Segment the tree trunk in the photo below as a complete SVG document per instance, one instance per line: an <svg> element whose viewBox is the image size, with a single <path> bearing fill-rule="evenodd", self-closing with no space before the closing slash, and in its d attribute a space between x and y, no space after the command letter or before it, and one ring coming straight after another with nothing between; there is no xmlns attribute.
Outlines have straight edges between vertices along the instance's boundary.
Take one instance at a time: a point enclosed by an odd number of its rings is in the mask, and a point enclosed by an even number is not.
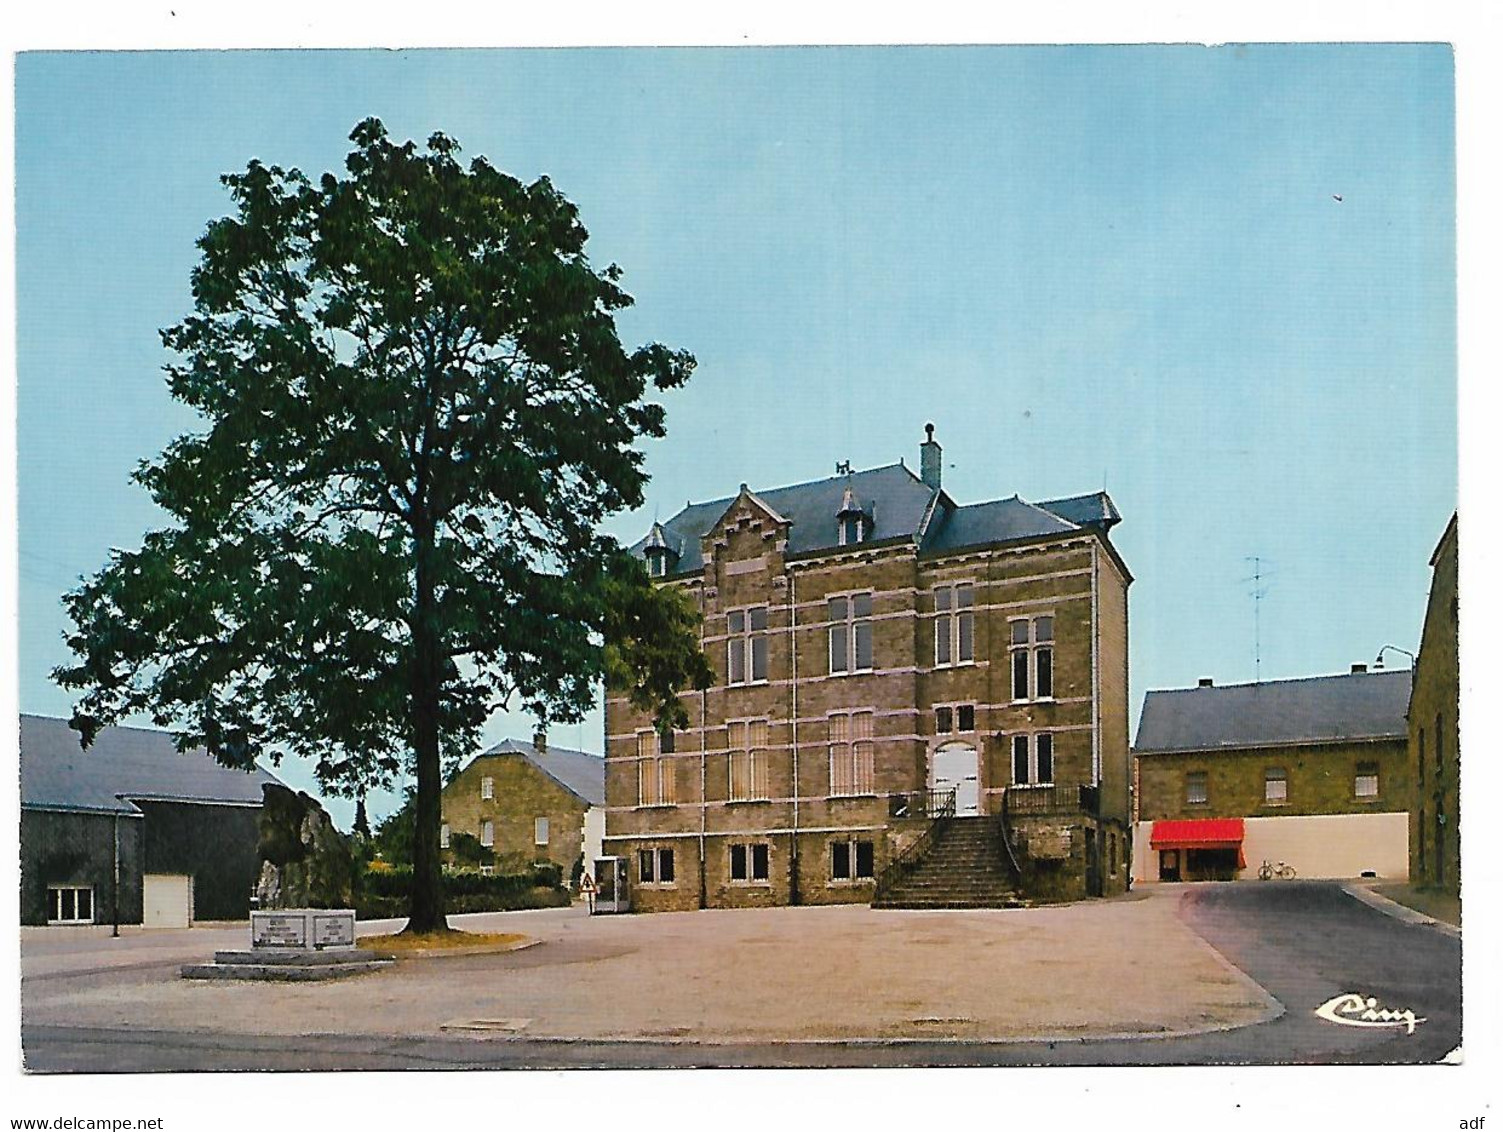
<svg viewBox="0 0 1503 1132"><path fill-rule="evenodd" d="M436 618L434 581L431 566L434 531L420 528L415 532L415 599L413 623L413 661L411 684L412 741L417 775L414 822L413 873L408 924L405 931L413 933L448 931L444 906L439 838L441 821L441 766L439 742L439 706L441 673Z"/></svg>

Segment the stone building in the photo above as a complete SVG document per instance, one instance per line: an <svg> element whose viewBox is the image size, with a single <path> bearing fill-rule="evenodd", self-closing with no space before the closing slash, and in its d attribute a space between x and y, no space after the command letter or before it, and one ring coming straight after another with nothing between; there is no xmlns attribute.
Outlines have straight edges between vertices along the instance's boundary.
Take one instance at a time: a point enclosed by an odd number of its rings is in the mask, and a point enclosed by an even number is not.
<svg viewBox="0 0 1503 1132"><path fill-rule="evenodd" d="M1196 688L1148 692L1134 749L1139 812L1135 830L1134 879L1143 882L1256 877L1263 862L1289 864L1300 877L1408 876L1408 814L1412 796L1407 750L1409 671L1369 671L1356 664L1349 674L1218 687L1206 679Z"/></svg>
<svg viewBox="0 0 1503 1132"><path fill-rule="evenodd" d="M662 735L622 695L607 695L607 853L627 858L633 907L645 910L849 902L972 905L1117 892L1126 888L1130 812L1127 725L1127 572L1108 535L1120 517L1105 492L1033 504L1014 497L961 507L941 487L941 448L929 427L917 475L900 463L764 492L742 485L736 495L690 506L651 530L633 549L660 584L679 587L702 612L702 645L718 677L711 689L682 695L691 726Z"/></svg>
<svg viewBox="0 0 1503 1132"><path fill-rule="evenodd" d="M440 842L445 865L461 868L516 868L535 861L550 861L559 865L568 881L577 861L589 862L600 855L604 826L604 761L600 756L548 745L541 733L531 744L509 739L479 754L450 780L442 792Z"/></svg>
<svg viewBox="0 0 1503 1132"><path fill-rule="evenodd" d="M1459 722L1458 579L1457 520L1454 513L1431 559L1432 583L1415 669L1408 730L1410 770L1415 792L1410 841L1411 878L1459 894L1460 871L1459 800Z"/></svg>
<svg viewBox="0 0 1503 1132"><path fill-rule="evenodd" d="M20 915L22 924L143 924L148 927L188 927L193 921L246 919L259 867L257 821L262 809L263 785L278 780L265 770L244 771L223 767L202 750L178 752L170 733L132 727L105 727L86 751L66 720L24 714L20 718L21 816L20 828Z"/></svg>

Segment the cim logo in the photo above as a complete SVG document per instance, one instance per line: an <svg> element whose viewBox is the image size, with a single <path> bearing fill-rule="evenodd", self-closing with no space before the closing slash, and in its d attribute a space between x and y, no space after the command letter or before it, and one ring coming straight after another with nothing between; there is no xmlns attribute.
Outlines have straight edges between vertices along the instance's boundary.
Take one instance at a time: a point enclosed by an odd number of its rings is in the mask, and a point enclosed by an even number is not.
<svg viewBox="0 0 1503 1132"><path fill-rule="evenodd" d="M1353 993L1345 993L1332 998L1315 1009L1315 1014L1324 1020L1342 1025L1364 1028L1384 1028L1391 1029L1404 1028L1408 1034L1413 1034L1417 1024L1424 1022L1425 1018L1415 1016L1411 1009L1391 1010L1380 1006L1376 998Z"/></svg>

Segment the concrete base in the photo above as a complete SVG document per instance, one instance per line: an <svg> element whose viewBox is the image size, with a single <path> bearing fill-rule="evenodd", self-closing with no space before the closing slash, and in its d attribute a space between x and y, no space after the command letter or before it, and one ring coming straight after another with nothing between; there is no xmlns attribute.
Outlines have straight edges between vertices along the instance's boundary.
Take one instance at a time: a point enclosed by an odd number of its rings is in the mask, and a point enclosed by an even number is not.
<svg viewBox="0 0 1503 1132"><path fill-rule="evenodd" d="M277 982L318 981L348 977L390 967L395 962L390 956L364 949L344 948L313 952L296 949L281 950L261 948L252 950L216 951L214 963L182 966L180 973L182 978L200 980L228 979Z"/></svg>

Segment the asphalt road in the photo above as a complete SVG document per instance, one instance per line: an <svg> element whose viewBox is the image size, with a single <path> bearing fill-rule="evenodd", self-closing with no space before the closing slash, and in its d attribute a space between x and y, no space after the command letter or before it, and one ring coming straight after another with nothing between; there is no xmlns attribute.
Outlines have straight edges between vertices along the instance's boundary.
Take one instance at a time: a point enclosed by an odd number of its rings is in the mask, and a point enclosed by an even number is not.
<svg viewBox="0 0 1503 1132"><path fill-rule="evenodd" d="M1284 1015L1264 1024L1190 1037L1046 1042L972 1043L939 1042L712 1045L684 1042L564 1042L506 1037L274 1037L22 1026L27 1068L42 1072L94 1072L509 1068L772 1067L1072 1065L1392 1064L1437 1062L1460 1045L1461 940L1431 927L1400 922L1350 897L1337 884L1299 881L1185 886L1178 912L1195 931L1284 1005ZM1364 1028L1325 1021L1314 1011L1342 994L1358 994L1391 1011L1411 1010L1418 1019L1412 1034L1404 1027Z"/></svg>

